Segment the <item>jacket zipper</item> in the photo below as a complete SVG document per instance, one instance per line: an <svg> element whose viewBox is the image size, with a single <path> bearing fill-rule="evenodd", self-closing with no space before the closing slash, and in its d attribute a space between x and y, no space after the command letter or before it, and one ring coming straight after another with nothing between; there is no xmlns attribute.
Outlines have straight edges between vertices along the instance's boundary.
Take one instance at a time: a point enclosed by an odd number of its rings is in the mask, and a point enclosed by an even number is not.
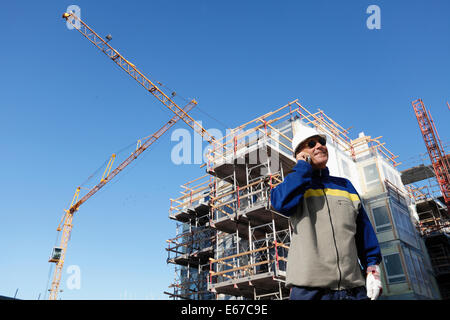
<svg viewBox="0 0 450 320"><path fill-rule="evenodd" d="M330 222L331 226L334 243L336 254L337 266L339 274L338 286L338 290L340 290L341 279L342 275L341 274L341 270L339 264L340 258L339 260L339 255L338 251L337 246L335 235L334 228L331 216L330 209L327 197L325 191L325 189L322 189L326 200L329 217Z"/></svg>

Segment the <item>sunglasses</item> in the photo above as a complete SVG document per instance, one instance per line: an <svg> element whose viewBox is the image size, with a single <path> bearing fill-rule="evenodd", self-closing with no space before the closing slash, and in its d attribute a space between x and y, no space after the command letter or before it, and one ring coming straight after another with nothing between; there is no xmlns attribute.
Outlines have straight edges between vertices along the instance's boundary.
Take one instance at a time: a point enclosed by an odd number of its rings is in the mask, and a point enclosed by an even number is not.
<svg viewBox="0 0 450 320"><path fill-rule="evenodd" d="M312 139L310 140L305 144L310 148L314 148L316 146L317 142L321 144L323 146L327 145L326 144L326 139L322 138L324 137L320 137L316 139Z"/></svg>

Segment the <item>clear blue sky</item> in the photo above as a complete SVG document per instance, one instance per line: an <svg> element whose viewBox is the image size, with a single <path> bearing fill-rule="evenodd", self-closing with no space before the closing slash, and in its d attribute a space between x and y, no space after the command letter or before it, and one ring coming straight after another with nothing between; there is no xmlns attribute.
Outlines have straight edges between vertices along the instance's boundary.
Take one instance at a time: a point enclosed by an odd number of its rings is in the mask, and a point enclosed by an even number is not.
<svg viewBox="0 0 450 320"><path fill-rule="evenodd" d="M214 118L196 110L191 113L208 128L236 127L297 98L310 110L322 109L345 128L352 126L351 137L356 138L360 130L373 137L382 136L387 147L404 161L426 151L411 105L412 100L422 98L434 117L442 140L449 142L449 111L445 102L450 100L450 36L450 1L382 1L378 0L288 1L138 1L10 1L3 3L0 11L1 57L0 88L0 148L2 156L0 171L0 295L13 296L18 287L18 299L43 299L49 275L48 258L55 243L57 225L76 188L114 152L155 131L173 115L96 49L75 30L68 30L60 16L70 4L79 5L83 19L101 35L112 34L112 45L153 80L162 82L184 96L197 99L200 107ZM175 236L175 223L168 219L169 199L176 197L182 184L203 174L198 165L174 165L169 153L175 144L168 133L112 183L82 206L76 215L65 266L78 265L81 270L81 290L66 289L66 268L62 280L62 299L165 299L163 292L174 279L173 267L166 264L166 240ZM381 7L381 30L368 30L366 9L371 3ZM185 124L179 123L176 128L187 128Z"/></svg>

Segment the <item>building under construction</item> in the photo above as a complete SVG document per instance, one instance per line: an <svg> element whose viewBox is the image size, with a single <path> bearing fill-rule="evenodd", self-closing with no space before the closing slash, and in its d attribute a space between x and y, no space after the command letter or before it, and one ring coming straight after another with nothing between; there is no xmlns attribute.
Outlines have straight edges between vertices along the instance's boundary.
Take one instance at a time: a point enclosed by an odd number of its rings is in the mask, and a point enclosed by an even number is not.
<svg viewBox="0 0 450 320"><path fill-rule="evenodd" d="M426 245L442 298L446 300L450 300L450 218L449 213L450 191L450 164L449 157L445 152L430 113L426 108L422 100L418 99L412 103L427 150L427 157L421 157L420 163L402 171L402 181L409 191L416 214L416 225ZM428 158L431 164L426 160Z"/></svg>
<svg viewBox="0 0 450 320"><path fill-rule="evenodd" d="M330 174L349 179L357 190L378 237L383 257L381 266L383 287L383 299L441 299L432 265L423 240L415 225L416 210L409 191L405 187L397 167L397 157L386 148L379 137L373 138L362 133L355 139L349 138L349 132L320 110L311 113L296 100L286 105L231 130L227 135L210 145L205 175L193 179L181 186L181 195L170 200L169 217L177 222L176 237L167 240L168 263L175 265L175 278L167 294L174 299L288 299L289 291L285 286L286 265L290 243L291 229L288 218L275 211L270 204L270 191L282 181L296 163L292 155L291 142L293 135L304 126L313 127L320 133L327 135Z"/></svg>
<svg viewBox="0 0 450 320"><path fill-rule="evenodd" d="M416 225L425 243L428 253L430 257L436 280L443 300L450 300L450 219L447 208L444 204L443 197L432 192L435 181L434 177L423 178L420 174L414 174L428 167L422 166L412 168L405 170L406 176L402 175L402 179L410 190L413 197L413 201L417 214L417 220ZM425 185L419 186L415 184L425 179L429 180Z"/></svg>

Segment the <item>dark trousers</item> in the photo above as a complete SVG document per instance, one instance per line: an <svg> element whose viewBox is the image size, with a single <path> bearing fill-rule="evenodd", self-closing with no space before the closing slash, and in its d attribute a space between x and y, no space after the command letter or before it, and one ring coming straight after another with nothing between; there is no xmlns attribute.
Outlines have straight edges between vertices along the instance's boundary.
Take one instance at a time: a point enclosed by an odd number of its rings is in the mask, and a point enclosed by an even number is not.
<svg viewBox="0 0 450 320"><path fill-rule="evenodd" d="M332 290L323 288L303 287L299 287L295 286L291 288L290 296L290 300L370 300L367 296L366 288L363 286L349 289L339 290Z"/></svg>

